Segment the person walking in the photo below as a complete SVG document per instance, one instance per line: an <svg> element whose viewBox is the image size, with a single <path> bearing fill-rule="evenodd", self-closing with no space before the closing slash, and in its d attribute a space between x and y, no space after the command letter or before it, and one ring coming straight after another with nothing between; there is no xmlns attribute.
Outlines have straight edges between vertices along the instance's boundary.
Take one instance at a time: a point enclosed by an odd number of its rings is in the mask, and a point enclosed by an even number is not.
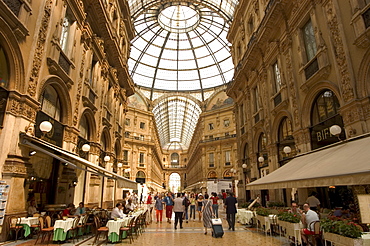
<svg viewBox="0 0 370 246"><path fill-rule="evenodd" d="M229 226L229 230L231 230L235 231L235 216L237 212L236 206L237 202L237 199L234 197L232 192L230 192L228 197L225 200L225 205L227 217L228 224Z"/></svg>
<svg viewBox="0 0 370 246"><path fill-rule="evenodd" d="M157 225L159 222L162 223L162 219L164 204L165 204L162 198L162 196L163 195L159 194L157 199L155 201L156 220Z"/></svg>
<svg viewBox="0 0 370 246"><path fill-rule="evenodd" d="M217 219L218 217L219 219L218 209L219 205L218 204L219 197L218 199L217 193L213 192L210 194L212 195L210 199L212 200L212 208L214 213Z"/></svg>
<svg viewBox="0 0 370 246"><path fill-rule="evenodd" d="M152 222L152 218L153 202L153 198L151 192L149 192L146 202L148 211L148 222L146 223L150 223Z"/></svg>
<svg viewBox="0 0 370 246"><path fill-rule="evenodd" d="M174 200L172 196L171 192L168 192L167 196L164 199L164 200L166 207L166 214L167 222L170 223L171 223L171 219L172 213L174 202L173 202Z"/></svg>
<svg viewBox="0 0 370 246"><path fill-rule="evenodd" d="M206 236L207 232L207 228L212 228L212 224L211 220L214 213L213 214L212 204L212 200L207 199L209 198L208 194L205 194L203 202L202 211L203 219L204 233Z"/></svg>
<svg viewBox="0 0 370 246"><path fill-rule="evenodd" d="M195 213L196 203L195 194L193 193L192 192L189 199L190 201L190 221L193 217L193 221L195 221Z"/></svg>
<svg viewBox="0 0 370 246"><path fill-rule="evenodd" d="M174 203L173 210L175 213L175 219L174 228L176 231L178 223L180 224L180 229L184 228L183 227L182 225L183 221L183 215L185 207L183 204L183 200L181 197L181 193L177 193L177 197L174 199Z"/></svg>
<svg viewBox="0 0 370 246"><path fill-rule="evenodd" d="M184 214L183 218L184 217L186 221L187 224L189 219L188 215L188 212L190 204L190 201L188 197L187 193L183 193L183 200L184 210Z"/></svg>
<svg viewBox="0 0 370 246"><path fill-rule="evenodd" d="M201 221L202 217L202 209L204 198L202 194L198 194L197 203L197 209L199 216L199 221Z"/></svg>

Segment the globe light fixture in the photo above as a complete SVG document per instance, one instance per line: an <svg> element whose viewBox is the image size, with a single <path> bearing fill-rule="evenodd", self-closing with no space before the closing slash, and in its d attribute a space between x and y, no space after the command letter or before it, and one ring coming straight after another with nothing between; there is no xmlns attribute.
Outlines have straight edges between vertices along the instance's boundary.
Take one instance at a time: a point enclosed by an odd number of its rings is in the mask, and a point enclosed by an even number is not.
<svg viewBox="0 0 370 246"><path fill-rule="evenodd" d="M124 165L122 163L118 163L117 166L119 168L120 168Z"/></svg>
<svg viewBox="0 0 370 246"><path fill-rule="evenodd" d="M258 157L258 162L260 162L260 163L264 162L264 158L265 157L262 156Z"/></svg>
<svg viewBox="0 0 370 246"><path fill-rule="evenodd" d="M234 169L232 167L230 170L230 173L233 173L234 171Z"/></svg>
<svg viewBox="0 0 370 246"><path fill-rule="evenodd" d="M128 173L132 170L129 168L124 170L125 173Z"/></svg>
<svg viewBox="0 0 370 246"><path fill-rule="evenodd" d="M330 133L335 136L339 136L339 134L340 134L342 130L340 126L336 125L332 125L329 130L330 130Z"/></svg>
<svg viewBox="0 0 370 246"><path fill-rule="evenodd" d="M283 148L283 152L286 154L290 154L292 150L290 146L286 146Z"/></svg>
<svg viewBox="0 0 370 246"><path fill-rule="evenodd" d="M53 126L52 125L49 121L43 121L39 126L40 130L45 133L47 133L51 131Z"/></svg>
<svg viewBox="0 0 370 246"><path fill-rule="evenodd" d="M111 156L105 156L104 159L105 162L109 162L111 158L109 157Z"/></svg>
<svg viewBox="0 0 370 246"><path fill-rule="evenodd" d="M242 164L242 168L245 169L247 168L247 164L243 163L245 164Z"/></svg>
<svg viewBox="0 0 370 246"><path fill-rule="evenodd" d="M90 151L90 147L91 148L89 144L84 144L82 147L82 151L86 152Z"/></svg>

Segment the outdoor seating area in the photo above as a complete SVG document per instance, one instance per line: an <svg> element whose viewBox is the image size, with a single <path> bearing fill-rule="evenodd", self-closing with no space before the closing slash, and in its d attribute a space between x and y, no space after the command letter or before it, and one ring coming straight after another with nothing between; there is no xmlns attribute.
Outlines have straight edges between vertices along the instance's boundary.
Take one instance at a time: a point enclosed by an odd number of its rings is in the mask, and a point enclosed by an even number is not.
<svg viewBox="0 0 370 246"><path fill-rule="evenodd" d="M319 220L310 222L309 225L304 225L302 222L299 214L290 213L290 208L282 207L267 208L261 207L256 207L251 209L242 208L238 209L236 219L239 223L248 227L254 227L259 232L265 234L265 236L284 237L293 245L305 245L302 241L302 229L307 228L311 228L311 233L307 236L308 244L316 246L323 245L357 245L352 242L356 240L362 243L358 245L368 245L366 243L370 243L370 238L369 229L366 224L358 224L358 220L354 217L350 218L343 218L334 216L335 209L322 209L318 212Z"/></svg>
<svg viewBox="0 0 370 246"><path fill-rule="evenodd" d="M35 239L34 245L38 245L48 243L59 243L71 242L74 244L80 241L80 239L87 239L94 238L93 244L98 244L106 242L114 243L121 242L127 239L130 244L145 231L147 214L147 209L139 208L126 215L126 217L119 219L110 219L110 212L107 210L92 210L81 216L76 215L69 217L63 217L59 216L52 219L51 215L47 214L43 216L40 213L33 217L8 217L9 240L11 241Z"/></svg>

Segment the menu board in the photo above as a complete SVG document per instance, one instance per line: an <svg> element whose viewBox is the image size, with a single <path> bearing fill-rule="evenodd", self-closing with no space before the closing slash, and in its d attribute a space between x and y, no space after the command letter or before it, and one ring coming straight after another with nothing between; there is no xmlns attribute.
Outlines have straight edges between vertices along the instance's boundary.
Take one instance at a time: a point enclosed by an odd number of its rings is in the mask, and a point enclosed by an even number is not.
<svg viewBox="0 0 370 246"><path fill-rule="evenodd" d="M359 194L361 195L357 195L358 199L359 209L360 209L361 221L362 223L366 224L370 223L370 195L368 194Z"/></svg>
<svg viewBox="0 0 370 246"><path fill-rule="evenodd" d="M9 189L9 185L7 185L5 181L0 181L0 225L3 225L5 213L6 205L8 199Z"/></svg>

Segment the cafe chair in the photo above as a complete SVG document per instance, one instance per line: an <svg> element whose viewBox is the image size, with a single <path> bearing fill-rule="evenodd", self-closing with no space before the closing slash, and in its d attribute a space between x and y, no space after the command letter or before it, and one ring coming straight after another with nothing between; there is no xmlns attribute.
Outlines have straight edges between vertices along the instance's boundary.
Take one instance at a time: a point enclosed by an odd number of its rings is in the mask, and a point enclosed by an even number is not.
<svg viewBox="0 0 370 246"><path fill-rule="evenodd" d="M18 237L18 235L19 231L24 227L20 225L21 219L20 217L16 216L11 216L9 217L8 218L8 225L9 233L10 235L13 231L15 234L15 241L17 241Z"/></svg>
<svg viewBox="0 0 370 246"><path fill-rule="evenodd" d="M96 216L94 218L94 223L96 228L95 229L95 238L93 242L93 246L95 243L99 238L101 234L105 235L106 240L104 241L107 242L108 240L108 234L109 230L108 227L103 227L102 228L100 219Z"/></svg>
<svg viewBox="0 0 370 246"><path fill-rule="evenodd" d="M71 229L69 230L70 232L70 234L72 238L73 244L75 239L78 239L79 225L80 217L78 216L76 216L73 221Z"/></svg>
<svg viewBox="0 0 370 246"><path fill-rule="evenodd" d="M50 216L48 216L44 219L43 217L39 217L39 229L35 243L35 245L36 245L39 238L41 235L41 244L45 239L47 237L48 237L48 241L50 241L54 231L54 227L51 227L51 220Z"/></svg>
<svg viewBox="0 0 370 246"><path fill-rule="evenodd" d="M122 239L122 236L123 232L126 232L126 238L128 238L130 243L130 244L134 241L133 234L133 225L135 220L134 216L129 222L127 226L128 227L121 227L120 229L120 233L119 238L121 243Z"/></svg>
<svg viewBox="0 0 370 246"><path fill-rule="evenodd" d="M313 228L313 234L307 235L308 237L308 241L310 245L317 246L321 246L323 245L322 238L322 232L320 229L320 221L312 221L309 225L308 229L309 228Z"/></svg>

